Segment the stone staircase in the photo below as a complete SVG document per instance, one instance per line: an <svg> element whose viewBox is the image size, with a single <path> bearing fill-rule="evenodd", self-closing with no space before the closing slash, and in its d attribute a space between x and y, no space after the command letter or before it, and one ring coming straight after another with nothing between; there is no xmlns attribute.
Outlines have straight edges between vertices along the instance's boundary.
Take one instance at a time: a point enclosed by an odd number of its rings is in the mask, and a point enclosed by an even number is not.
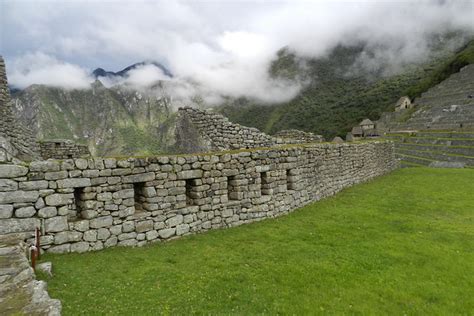
<svg viewBox="0 0 474 316"><path fill-rule="evenodd" d="M395 149L396 155L401 161L402 167L409 167L428 166L436 162L461 163L467 167L474 168L474 130L470 131L429 131L407 132L398 132L386 133L385 138L395 142Z"/></svg>

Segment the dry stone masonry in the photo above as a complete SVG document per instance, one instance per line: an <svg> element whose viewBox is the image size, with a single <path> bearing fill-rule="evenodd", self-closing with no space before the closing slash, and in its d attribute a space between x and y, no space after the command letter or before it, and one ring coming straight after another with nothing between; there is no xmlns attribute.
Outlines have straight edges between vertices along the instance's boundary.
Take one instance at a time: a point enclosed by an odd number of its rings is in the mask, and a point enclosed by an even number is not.
<svg viewBox="0 0 474 316"><path fill-rule="evenodd" d="M18 158L22 160L30 160L33 158L39 158L39 153L38 146L35 138L29 129L24 126L14 117L11 106L10 99L10 94L8 89L5 65L2 56L0 56L0 162L11 162Z"/></svg>
<svg viewBox="0 0 474 316"><path fill-rule="evenodd" d="M282 130L276 133L273 137L283 140L278 142L281 143L291 143L295 144L302 143L319 143L324 141L324 139L321 135L317 135L313 133L309 132L306 132L294 129L289 129L291 130Z"/></svg>
<svg viewBox="0 0 474 316"><path fill-rule="evenodd" d="M46 252L83 252L115 246L135 246L213 229L234 226L284 214L304 205L336 193L344 188L386 173L396 168L392 142L370 142L358 144L329 144L295 145L284 148L265 149L228 153L119 159L109 158L100 158L33 161L28 166L6 164L0 165L0 235L18 233L30 239L36 226L42 230L41 248Z"/></svg>
<svg viewBox="0 0 474 316"><path fill-rule="evenodd" d="M230 122L227 118L219 114L206 111L202 111L191 107L179 108L179 118L176 131L176 135L178 151L184 153L191 153L241 149L259 148L276 146L286 144L311 143L315 142L318 143L323 141L322 136L296 130L288 130L282 131L273 137L262 132L255 128L246 127L241 125Z"/></svg>
<svg viewBox="0 0 474 316"><path fill-rule="evenodd" d="M56 159L63 159L78 158L90 156L90 153L87 145L77 144L70 140L60 139L56 140L39 141L40 151L41 157L46 160L51 158Z"/></svg>

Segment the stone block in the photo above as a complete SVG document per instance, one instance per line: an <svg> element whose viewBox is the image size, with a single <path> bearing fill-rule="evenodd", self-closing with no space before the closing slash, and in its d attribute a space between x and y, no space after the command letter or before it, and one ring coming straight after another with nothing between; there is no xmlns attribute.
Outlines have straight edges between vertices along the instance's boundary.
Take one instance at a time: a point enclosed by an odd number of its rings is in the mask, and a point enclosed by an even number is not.
<svg viewBox="0 0 474 316"><path fill-rule="evenodd" d="M133 247L137 246L138 242L136 239L128 239L126 240L120 241L118 242L118 246L122 246Z"/></svg>
<svg viewBox="0 0 474 316"><path fill-rule="evenodd" d="M97 241L97 230L89 230L84 232L83 237L84 240L89 242L93 242Z"/></svg>
<svg viewBox="0 0 474 316"><path fill-rule="evenodd" d="M135 212L135 207L131 206L133 207L128 207L124 209L119 211L118 213L119 217L123 218L134 214Z"/></svg>
<svg viewBox="0 0 474 316"><path fill-rule="evenodd" d="M74 197L74 195L69 193L70 194L64 194L54 193L56 194L52 194L45 197L45 201L46 205L53 206L57 206L71 204Z"/></svg>
<svg viewBox="0 0 474 316"><path fill-rule="evenodd" d="M89 243L87 242L79 242L71 244L70 251L73 252L81 253L86 252L89 250Z"/></svg>
<svg viewBox="0 0 474 316"><path fill-rule="evenodd" d="M5 234L13 233L30 232L34 232L36 227L40 227L40 220L36 218L32 218L16 219L10 218L12 219L4 219L0 220L0 235Z"/></svg>
<svg viewBox="0 0 474 316"><path fill-rule="evenodd" d="M66 171L57 171L53 172L48 172L44 174L45 179L48 180L53 180L64 179L68 177L68 172Z"/></svg>
<svg viewBox="0 0 474 316"><path fill-rule="evenodd" d="M70 244L61 244L63 245L59 245L48 248L47 252L50 253L66 253L70 252L71 246Z"/></svg>
<svg viewBox="0 0 474 316"><path fill-rule="evenodd" d="M135 230L135 223L132 221L126 221L128 222L124 222L122 226L122 231L125 232L130 232Z"/></svg>
<svg viewBox="0 0 474 316"><path fill-rule="evenodd" d="M24 207L16 209L15 212L15 216L19 218L26 218L34 216L36 212L36 209L32 206L27 206L29 207Z"/></svg>
<svg viewBox="0 0 474 316"><path fill-rule="evenodd" d="M147 231L146 234L146 238L148 241L153 240L158 238L159 234L156 230L150 230L152 231Z"/></svg>
<svg viewBox="0 0 474 316"><path fill-rule="evenodd" d="M121 241L129 239L135 239L137 235L137 233L135 232L130 232L128 233L123 233L119 235L118 236L118 240Z"/></svg>
<svg viewBox="0 0 474 316"><path fill-rule="evenodd" d="M112 226L113 222L113 220L112 216L105 216L96 218L90 220L90 224L89 222L91 228L99 228Z"/></svg>
<svg viewBox="0 0 474 316"><path fill-rule="evenodd" d="M11 218L13 214L13 205L0 205L0 219L2 219Z"/></svg>
<svg viewBox="0 0 474 316"><path fill-rule="evenodd" d="M59 232L64 231L68 229L67 217L65 216L59 216L55 217L49 218L45 220L45 231L48 232Z"/></svg>
<svg viewBox="0 0 474 316"><path fill-rule="evenodd" d="M32 202L36 202L39 197L39 192L37 191L13 191L11 192L0 192L0 204L21 203Z"/></svg>
<svg viewBox="0 0 474 316"><path fill-rule="evenodd" d="M146 232L153 229L153 226L154 224L152 220L145 220L147 221L143 221L136 223L135 228L136 232L140 233L145 232Z"/></svg>
<svg viewBox="0 0 474 316"><path fill-rule="evenodd" d="M168 227L174 227L182 223L184 218L182 214L181 216L180 214L166 220L165 222Z"/></svg>
<svg viewBox="0 0 474 316"><path fill-rule="evenodd" d="M156 189L153 187L144 187L142 191L143 196L148 197L146 198L151 198L156 196Z"/></svg>
<svg viewBox="0 0 474 316"><path fill-rule="evenodd" d="M109 228L109 229L112 235L119 235L122 231L122 226L120 225L116 225Z"/></svg>
<svg viewBox="0 0 474 316"><path fill-rule="evenodd" d="M97 232L97 239L100 240L105 240L109 238L111 234L109 230L106 228L99 228Z"/></svg>
<svg viewBox="0 0 474 316"><path fill-rule="evenodd" d="M176 227L176 235L182 235L189 232L190 228L188 224L181 224Z"/></svg>
<svg viewBox="0 0 474 316"><path fill-rule="evenodd" d="M138 174L123 176L122 181L124 183L131 183L144 182L153 181L155 178L155 174L152 172L147 172L149 173Z"/></svg>
<svg viewBox="0 0 474 316"><path fill-rule="evenodd" d="M30 171L35 172L42 172L59 171L60 169L60 164L58 161L50 160L45 160L43 161L34 161L30 163Z"/></svg>
<svg viewBox="0 0 474 316"><path fill-rule="evenodd" d="M0 178L15 178L25 176L28 172L28 168L18 165L9 165L1 164L0 167Z"/></svg>
<svg viewBox="0 0 474 316"><path fill-rule="evenodd" d="M42 180L38 180L36 181L32 181L20 182L19 185L19 189L22 190L28 191L37 190L47 189L48 187L48 181Z"/></svg>
<svg viewBox="0 0 474 316"><path fill-rule="evenodd" d="M75 164L78 169L83 170L87 169L88 167L88 161L86 159L78 158L80 159L75 159Z"/></svg>
<svg viewBox="0 0 474 316"><path fill-rule="evenodd" d="M75 221L73 224L74 229L81 232L85 232L85 231L89 230L89 221L87 220L78 220L80 221Z"/></svg>
<svg viewBox="0 0 474 316"><path fill-rule="evenodd" d="M104 242L104 247L108 248L111 247L116 246L118 242L118 240L117 236L113 236L111 237Z"/></svg>
<svg viewBox="0 0 474 316"><path fill-rule="evenodd" d="M158 232L160 237L161 238L165 239L169 238L175 234L176 230L176 228L170 228L166 229L163 229Z"/></svg>
<svg viewBox="0 0 474 316"><path fill-rule="evenodd" d="M43 218L50 218L56 216L58 212L56 207L43 207L45 208L41 208L38 212L38 217Z"/></svg>
<svg viewBox="0 0 474 316"><path fill-rule="evenodd" d="M134 196L135 194L133 189L125 189L113 193L113 198L116 199L121 199L134 198Z"/></svg>
<svg viewBox="0 0 474 316"><path fill-rule="evenodd" d="M87 187L91 186L91 182L90 178L71 178L67 179L59 180L57 182L58 188L70 188L83 187Z"/></svg>
<svg viewBox="0 0 474 316"><path fill-rule="evenodd" d="M184 171L181 171L177 173L177 178L180 180L189 179L202 178L203 174L203 171L201 170L188 170Z"/></svg>
<svg viewBox="0 0 474 316"><path fill-rule="evenodd" d="M8 179L0 179L0 191L13 191L18 189L18 182Z"/></svg>

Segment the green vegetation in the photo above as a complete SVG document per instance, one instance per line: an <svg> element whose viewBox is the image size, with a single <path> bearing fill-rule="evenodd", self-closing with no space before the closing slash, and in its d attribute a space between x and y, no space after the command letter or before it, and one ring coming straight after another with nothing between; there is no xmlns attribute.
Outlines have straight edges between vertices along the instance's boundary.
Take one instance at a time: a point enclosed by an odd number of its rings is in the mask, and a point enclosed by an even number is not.
<svg viewBox="0 0 474 316"><path fill-rule="evenodd" d="M50 296L62 299L64 315L84 315L231 314L251 315L258 314L418 314L435 315L470 314L474 308L472 292L474 285L474 242L472 194L474 190L474 170L410 168L397 171L391 174L345 190L336 196L305 207L286 216L225 230L219 230L140 248L116 248L94 253L44 256L43 260L53 260L55 277L48 281Z"/></svg>
<svg viewBox="0 0 474 316"><path fill-rule="evenodd" d="M14 100L24 106L25 110L18 114L25 117L25 122L31 117L38 117L38 136L43 139L52 139L65 138L88 144L92 152L97 155L134 154L155 154L172 151L176 114L169 108L169 99L157 99L156 95L149 95L122 87L106 88L97 81L90 89L76 89L70 90L40 85L33 85L12 95Z"/></svg>
<svg viewBox="0 0 474 316"><path fill-rule="evenodd" d="M438 52L426 64L410 65L406 66L396 75L386 74L383 67L376 70L368 70L358 66L358 59L362 52L368 53L363 46L335 48L328 57L315 60L298 60L296 56L286 50L281 51L270 69L270 73L274 78L292 79L296 78L309 79L310 83L297 97L288 102L280 104L260 104L252 100L242 99L227 102L219 111L228 116L230 120L244 125L256 127L265 132L272 134L280 130L294 128L321 134L328 139L332 139L335 135L344 136L355 125L365 118L377 120L383 111L391 111L399 97L407 94L412 98L443 80L466 64L474 62L474 41L470 42L458 51L454 53L443 40L434 50Z"/></svg>
<svg viewBox="0 0 474 316"><path fill-rule="evenodd" d="M474 39L468 43L456 54L445 61L441 63L426 77L421 80L416 84L409 89L408 89L406 94L413 98L420 96L422 92L426 91L430 88L436 85L442 81L446 79L452 74L457 72L463 67L469 64L474 63Z"/></svg>

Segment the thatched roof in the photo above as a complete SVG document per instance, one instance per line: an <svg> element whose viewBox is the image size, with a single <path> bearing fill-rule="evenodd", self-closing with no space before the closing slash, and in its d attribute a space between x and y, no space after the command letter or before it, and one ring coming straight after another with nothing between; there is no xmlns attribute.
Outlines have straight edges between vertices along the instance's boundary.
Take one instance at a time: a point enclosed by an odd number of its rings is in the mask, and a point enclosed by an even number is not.
<svg viewBox="0 0 474 316"><path fill-rule="evenodd" d="M374 125L374 121L373 123L370 119L365 119L358 125L362 126L367 125Z"/></svg>

